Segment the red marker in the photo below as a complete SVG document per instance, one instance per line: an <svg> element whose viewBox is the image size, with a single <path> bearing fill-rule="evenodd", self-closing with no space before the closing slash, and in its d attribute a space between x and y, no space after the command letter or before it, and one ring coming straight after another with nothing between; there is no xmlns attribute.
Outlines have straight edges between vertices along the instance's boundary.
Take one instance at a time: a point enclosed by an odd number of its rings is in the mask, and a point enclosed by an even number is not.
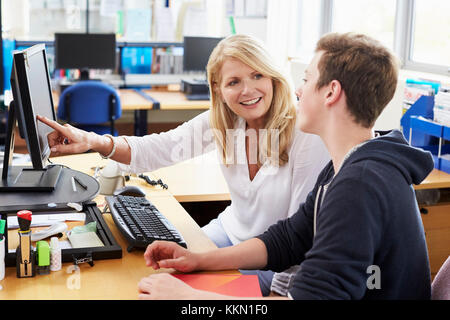
<svg viewBox="0 0 450 320"><path fill-rule="evenodd" d="M18 212L17 211L17 215L19 226L21 231L28 231L30 228L32 217L32 212L28 210L22 210Z"/></svg>

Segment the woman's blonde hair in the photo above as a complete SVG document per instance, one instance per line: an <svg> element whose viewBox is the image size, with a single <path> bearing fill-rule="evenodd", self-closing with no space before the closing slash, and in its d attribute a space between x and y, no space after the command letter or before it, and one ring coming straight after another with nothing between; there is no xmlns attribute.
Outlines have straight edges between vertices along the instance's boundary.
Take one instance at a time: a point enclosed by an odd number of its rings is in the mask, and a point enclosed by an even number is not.
<svg viewBox="0 0 450 320"><path fill-rule="evenodd" d="M213 129L216 142L221 149L224 163L226 164L227 155L233 152L227 144L226 131L234 128L237 116L222 100L219 88L221 83L221 69L225 60L229 58L235 58L272 80L273 94L271 105L266 115L265 134L260 139L258 159L258 165L264 164L267 159L273 164L281 166L288 162L288 149L292 141L296 120L296 114L294 92L290 83L264 47L257 39L247 35L232 35L222 40L215 48L211 54L207 66L207 71L212 107L210 117L210 124ZM273 150L272 142L278 138L278 150Z"/></svg>

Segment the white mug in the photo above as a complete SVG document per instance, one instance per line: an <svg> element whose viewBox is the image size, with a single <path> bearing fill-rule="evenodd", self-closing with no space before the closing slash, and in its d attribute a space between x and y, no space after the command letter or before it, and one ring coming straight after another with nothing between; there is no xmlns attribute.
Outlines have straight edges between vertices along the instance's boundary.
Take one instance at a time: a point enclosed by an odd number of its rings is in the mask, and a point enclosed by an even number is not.
<svg viewBox="0 0 450 320"><path fill-rule="evenodd" d="M117 162L110 160L109 162L99 173L100 194L105 195L112 195L115 190L125 186L125 178L123 174L119 168Z"/></svg>

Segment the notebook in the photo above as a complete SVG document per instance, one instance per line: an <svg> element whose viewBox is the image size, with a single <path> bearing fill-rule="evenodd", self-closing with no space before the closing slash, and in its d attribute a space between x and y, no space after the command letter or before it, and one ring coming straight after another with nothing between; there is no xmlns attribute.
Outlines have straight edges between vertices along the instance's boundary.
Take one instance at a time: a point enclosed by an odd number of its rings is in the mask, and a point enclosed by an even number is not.
<svg viewBox="0 0 450 320"><path fill-rule="evenodd" d="M234 275L222 274L171 274L175 277L183 281L187 284L196 289L204 290L226 295L241 297L260 297L262 296L257 275L242 275L238 274Z"/></svg>
<svg viewBox="0 0 450 320"><path fill-rule="evenodd" d="M72 248L77 248L96 247L100 247L105 246L95 232L86 232L84 233L69 233L71 234L67 236L72 246Z"/></svg>

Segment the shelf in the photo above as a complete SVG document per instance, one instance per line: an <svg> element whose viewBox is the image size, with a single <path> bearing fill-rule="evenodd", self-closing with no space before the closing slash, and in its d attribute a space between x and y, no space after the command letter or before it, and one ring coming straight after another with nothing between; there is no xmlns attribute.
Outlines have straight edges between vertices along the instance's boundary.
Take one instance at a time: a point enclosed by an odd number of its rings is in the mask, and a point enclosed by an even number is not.
<svg viewBox="0 0 450 320"><path fill-rule="evenodd" d="M410 121L410 125L411 127L414 131L418 131L438 138L442 137L443 133L443 126L439 124L434 122L430 119L422 118L420 118L416 116L411 116Z"/></svg>
<svg viewBox="0 0 450 320"><path fill-rule="evenodd" d="M450 157L447 155L450 155L450 145L448 144L444 145L444 140L450 140L450 127L434 122L430 119L424 118L421 116L410 116L410 123L411 135L410 140L412 141L416 134L420 133L424 135L432 136L439 139L438 144L434 144L418 145L411 143L411 145L415 146L420 147L431 152L434 160L435 168L445 172L450 173Z"/></svg>
<svg viewBox="0 0 450 320"><path fill-rule="evenodd" d="M115 45L119 48L128 47L149 47L156 48L177 47L183 47L185 43L181 42L135 42L121 41L117 41ZM22 41L16 41L16 47L27 47L43 43L47 46L54 46L54 41L46 41L24 40L26 41L20 40Z"/></svg>

